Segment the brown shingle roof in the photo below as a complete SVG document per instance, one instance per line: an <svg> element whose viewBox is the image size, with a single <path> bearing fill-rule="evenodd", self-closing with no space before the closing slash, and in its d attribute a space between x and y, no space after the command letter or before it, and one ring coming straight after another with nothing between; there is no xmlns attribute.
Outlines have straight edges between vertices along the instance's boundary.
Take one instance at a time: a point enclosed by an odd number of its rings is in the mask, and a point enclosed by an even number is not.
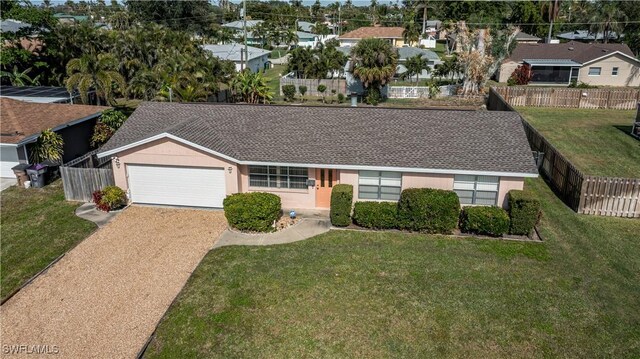
<svg viewBox="0 0 640 359"><path fill-rule="evenodd" d="M528 44L519 42L508 60L519 62L525 59L565 59L572 60L581 64L598 58L617 51L625 54L634 57L633 53L626 44L589 44L571 41L566 43L556 44L544 43Z"/></svg>
<svg viewBox="0 0 640 359"><path fill-rule="evenodd" d="M401 27L362 27L355 30L348 32L344 34L339 37L341 39L358 39L374 37L379 38L402 38L404 29Z"/></svg>
<svg viewBox="0 0 640 359"><path fill-rule="evenodd" d="M455 171L477 171L536 174L537 171L520 117L514 112L482 111L454 111L415 109L285 106L272 106L229 104L197 104L146 102L139 105L126 122L102 148L100 155L104 156L125 146L166 133L243 162L254 163L281 163L327 165L408 168Z"/></svg>
<svg viewBox="0 0 640 359"><path fill-rule="evenodd" d="M33 103L4 98L0 98L0 143L18 143L29 136L37 134L46 129L53 128L70 122L101 113L110 107L84 105L62 104L53 104Z"/></svg>

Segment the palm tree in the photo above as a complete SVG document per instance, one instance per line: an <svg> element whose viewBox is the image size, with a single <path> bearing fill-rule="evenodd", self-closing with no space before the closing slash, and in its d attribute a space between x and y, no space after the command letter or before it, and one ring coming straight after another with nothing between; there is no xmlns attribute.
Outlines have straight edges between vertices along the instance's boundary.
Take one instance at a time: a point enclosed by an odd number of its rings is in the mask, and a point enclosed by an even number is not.
<svg viewBox="0 0 640 359"><path fill-rule="evenodd" d="M311 31L315 34L322 36L330 35L331 31L327 25L325 23L321 22L316 22L315 24L311 25Z"/></svg>
<svg viewBox="0 0 640 359"><path fill-rule="evenodd" d="M595 13L590 19L591 26L590 27L590 32L594 33L597 41L597 34L602 32L603 38L603 42L607 44L613 33L616 33L617 36L620 36L628 19L627 15L614 4L608 3L598 3Z"/></svg>
<svg viewBox="0 0 640 359"><path fill-rule="evenodd" d="M414 56L407 59L405 65L407 69L406 76L410 77L414 75L416 76L416 82L420 81L419 80L419 76L423 70L427 70L427 72L430 72L430 68L428 67L428 63L427 59L424 59L421 54L419 54Z"/></svg>
<svg viewBox="0 0 640 359"><path fill-rule="evenodd" d="M50 129L45 129L39 136L30 151L30 159L31 163L41 163L47 160L55 162L61 162L63 153L64 153L63 148L64 143L61 135L54 132Z"/></svg>
<svg viewBox="0 0 640 359"><path fill-rule="evenodd" d="M28 68L20 73L17 66L14 66L12 72L4 71L0 71L0 78L8 78L12 86L16 86L39 85L39 81L40 75L36 76L35 78L31 78L28 74L31 72L32 68Z"/></svg>
<svg viewBox="0 0 640 359"><path fill-rule="evenodd" d="M411 12L406 16L406 20L403 25L404 28L403 33L403 38L405 42L410 45L418 43L420 36L420 32L418 23L416 21L416 17L415 13Z"/></svg>
<svg viewBox="0 0 640 359"><path fill-rule="evenodd" d="M391 46L389 42L378 38L367 38L359 41L357 45L352 48L351 53L351 66L353 75L362 82L366 90L374 93L374 96L380 97L380 92L382 88L395 74L397 65L397 53Z"/></svg>
<svg viewBox="0 0 640 359"><path fill-rule="evenodd" d="M542 5L541 12L546 12L550 24L548 33L547 42L550 43L552 34L553 26L555 20L558 16L560 8L559 0L551 0Z"/></svg>
<svg viewBox="0 0 640 359"><path fill-rule="evenodd" d="M242 102L251 103L269 103L274 95L268 85L266 80L261 73L254 73L249 70L242 71L231 81L231 87L236 95L239 97Z"/></svg>
<svg viewBox="0 0 640 359"><path fill-rule="evenodd" d="M69 77L66 82L67 91L71 92L77 88L80 93L83 102L87 103L89 90L93 87L96 91L98 104L101 104L101 99L104 99L107 104L114 104L113 94L114 92L114 84L123 94L126 89L126 82L122 75L117 71L118 67L118 62L114 56L110 54L100 54L94 57L90 54L86 54L81 57L70 60L67 66L67 73Z"/></svg>
<svg viewBox="0 0 640 359"><path fill-rule="evenodd" d="M288 28L283 34L283 41L288 45L288 49L291 49L294 45L298 43L299 39L299 37L296 30L292 28Z"/></svg>

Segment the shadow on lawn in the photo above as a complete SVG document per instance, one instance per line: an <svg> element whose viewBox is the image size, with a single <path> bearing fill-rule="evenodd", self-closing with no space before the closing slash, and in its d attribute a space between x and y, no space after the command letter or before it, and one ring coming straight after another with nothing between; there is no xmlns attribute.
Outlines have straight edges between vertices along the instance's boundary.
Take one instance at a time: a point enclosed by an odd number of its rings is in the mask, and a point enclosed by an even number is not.
<svg viewBox="0 0 640 359"><path fill-rule="evenodd" d="M627 135L637 140L638 138L635 137L631 134L633 127L632 125L627 126L617 125L612 126L621 131Z"/></svg>

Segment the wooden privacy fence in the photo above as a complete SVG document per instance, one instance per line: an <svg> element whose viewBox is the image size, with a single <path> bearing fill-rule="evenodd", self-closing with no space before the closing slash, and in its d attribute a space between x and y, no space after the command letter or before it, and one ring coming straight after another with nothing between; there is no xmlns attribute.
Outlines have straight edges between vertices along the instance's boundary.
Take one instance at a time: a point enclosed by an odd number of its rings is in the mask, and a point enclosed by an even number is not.
<svg viewBox="0 0 640 359"><path fill-rule="evenodd" d="M429 87L423 86L389 86L387 90L387 96L390 98L429 98Z"/></svg>
<svg viewBox="0 0 640 359"><path fill-rule="evenodd" d="M336 90L336 94L341 93L347 95L346 90L347 87L345 79L304 79L284 78L280 78L280 95L284 95L281 88L285 85L294 85L298 94L299 86L306 86L307 88L305 95L314 96L323 96L317 89L318 85L323 84L326 86L325 96L332 96L332 90Z"/></svg>
<svg viewBox="0 0 640 359"><path fill-rule="evenodd" d="M585 175L580 171L565 157L540 133L521 117L525 132L531 149L539 153L538 162L539 170L548 180L551 187L556 193L570 208L578 213L605 216L640 218L640 178L618 178L591 176ZM487 106L488 110L501 111L515 111L493 87L490 91Z"/></svg>
<svg viewBox="0 0 640 359"><path fill-rule="evenodd" d="M605 109L635 109L637 104L640 99L640 90L631 88L614 88L592 89L564 88L530 87L494 87L495 91L508 103L513 106L544 107L566 108Z"/></svg>
<svg viewBox="0 0 640 359"><path fill-rule="evenodd" d="M92 195L94 191L102 189L106 186L115 185L112 168L86 168L66 167L62 166L60 170L66 200L75 201L92 202Z"/></svg>

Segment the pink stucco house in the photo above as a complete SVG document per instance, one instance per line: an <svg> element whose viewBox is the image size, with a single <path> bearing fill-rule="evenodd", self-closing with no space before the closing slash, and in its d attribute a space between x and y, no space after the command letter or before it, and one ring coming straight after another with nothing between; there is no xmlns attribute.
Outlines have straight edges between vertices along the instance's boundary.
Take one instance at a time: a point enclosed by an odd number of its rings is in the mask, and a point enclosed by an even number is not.
<svg viewBox="0 0 640 359"><path fill-rule="evenodd" d="M455 190L464 205L506 205L506 195L509 190L523 188L525 177L537 177L538 173L519 116L512 112L363 108L210 104L142 103L118 132L102 148L99 157L111 157L116 185L126 190L131 201L135 203L221 208L225 196L239 192L262 191L280 195L284 209L329 208L331 188L339 182L354 185L354 200L395 201L404 188L425 187Z"/></svg>

